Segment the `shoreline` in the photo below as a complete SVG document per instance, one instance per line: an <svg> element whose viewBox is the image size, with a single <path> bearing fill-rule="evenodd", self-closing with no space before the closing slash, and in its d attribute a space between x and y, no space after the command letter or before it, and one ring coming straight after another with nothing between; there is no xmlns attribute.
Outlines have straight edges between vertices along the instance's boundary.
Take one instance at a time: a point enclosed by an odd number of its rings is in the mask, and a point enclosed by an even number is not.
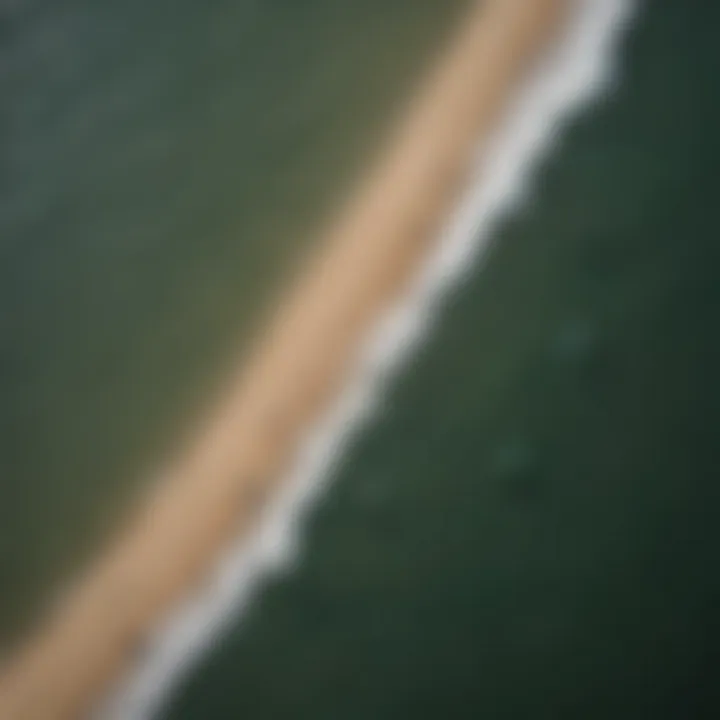
<svg viewBox="0 0 720 720"><path fill-rule="evenodd" d="M473 150L491 130L522 70L559 22L568 0L538 0L530 4L515 0L490 0L472 11L454 44L410 110L409 119L389 142L389 150L339 218L273 320L270 332L228 391L224 402L187 454L180 456L145 508L110 554L104 557L27 646L0 683L0 714L9 718L73 718L94 702L127 666L133 654L162 617L200 580L205 570L234 536L245 534L257 517L256 509L272 490L306 429L342 385L362 338L417 269L464 182Z"/></svg>

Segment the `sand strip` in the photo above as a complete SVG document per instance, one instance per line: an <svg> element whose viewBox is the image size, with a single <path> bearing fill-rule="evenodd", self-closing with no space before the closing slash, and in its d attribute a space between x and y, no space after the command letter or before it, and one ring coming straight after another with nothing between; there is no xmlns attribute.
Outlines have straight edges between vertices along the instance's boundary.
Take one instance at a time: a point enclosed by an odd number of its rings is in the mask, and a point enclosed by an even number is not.
<svg viewBox="0 0 720 720"><path fill-rule="evenodd" d="M403 289L425 257L467 177L474 148L490 133L528 64L557 29L570 0L488 0L474 5L457 38L410 108L406 121L390 140L386 153L333 225L273 319L268 332L227 392L194 444L178 457L138 517L17 655L0 681L0 718L11 720L67 720L81 716L128 666L138 648L163 616L199 582L231 538L250 529L262 502L289 464L307 429L343 385L368 331Z"/></svg>

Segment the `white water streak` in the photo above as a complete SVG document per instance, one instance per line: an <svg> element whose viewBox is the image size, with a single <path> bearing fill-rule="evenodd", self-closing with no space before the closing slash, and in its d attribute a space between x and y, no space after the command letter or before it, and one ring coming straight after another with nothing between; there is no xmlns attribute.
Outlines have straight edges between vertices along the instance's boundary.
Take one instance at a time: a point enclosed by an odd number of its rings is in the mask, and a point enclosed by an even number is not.
<svg viewBox="0 0 720 720"><path fill-rule="evenodd" d="M95 716L100 720L148 720L159 712L181 680L199 663L216 639L244 613L263 579L271 574L287 570L298 561L302 521L328 483L348 441L375 414L389 380L397 373L432 327L448 293L478 265L499 222L520 205L530 189L533 169L554 149L562 125L608 88L617 76L615 65L616 46L634 11L634 0L576 0L575 16L562 39L545 58L518 97L498 134L478 152L475 175L443 234L437 251L431 256L406 297L376 327L360 357L356 373L333 408L313 430L255 537L241 540L222 557L211 582L170 617L150 641L148 651L133 672Z"/></svg>

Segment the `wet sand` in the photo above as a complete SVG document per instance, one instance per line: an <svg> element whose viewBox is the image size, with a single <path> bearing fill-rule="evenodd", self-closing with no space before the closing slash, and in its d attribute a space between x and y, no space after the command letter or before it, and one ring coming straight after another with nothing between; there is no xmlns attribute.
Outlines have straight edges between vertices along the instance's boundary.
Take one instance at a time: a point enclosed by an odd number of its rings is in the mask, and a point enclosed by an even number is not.
<svg viewBox="0 0 720 720"><path fill-rule="evenodd" d="M428 252L467 178L473 151L491 132L529 63L557 29L571 0L488 0L474 5L446 54L412 103L408 113L356 193L338 215L269 324L269 329L198 433L196 442L179 454L139 513L110 548L11 660L0 681L0 717L15 720L62 720L81 717L127 668L158 621L201 581L226 544L239 533L250 532L263 502L288 467L306 431L344 384L366 334L405 286Z"/></svg>

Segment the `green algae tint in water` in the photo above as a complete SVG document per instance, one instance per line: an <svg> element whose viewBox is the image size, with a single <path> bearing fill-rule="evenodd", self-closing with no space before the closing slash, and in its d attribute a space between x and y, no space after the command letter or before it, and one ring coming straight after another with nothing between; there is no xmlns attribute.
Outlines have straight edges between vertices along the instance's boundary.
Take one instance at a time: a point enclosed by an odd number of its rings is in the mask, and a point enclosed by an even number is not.
<svg viewBox="0 0 720 720"><path fill-rule="evenodd" d="M294 574L274 581L162 716L174 720L214 720L239 717L368 720L418 718L687 719L719 717L720 576L716 567L720 540L717 440L720 406L718 317L720 313L718 187L720 107L716 78L720 49L714 39L720 13L717 3L647 2L619 62L623 78L616 94L590 110L566 132L558 151L541 172L531 203L502 227L488 264L453 298L435 335L393 390L387 413L359 439L306 532L302 563Z"/></svg>
<svg viewBox="0 0 720 720"><path fill-rule="evenodd" d="M312 241L320 220L345 196L360 168L365 166L413 84L418 81L468 2L427 0L174 2L56 2L37 0L0 6L0 68L5 146L0 206L0 638L10 639L47 602L69 573L82 566L121 517L165 453L170 452L234 364L297 260Z"/></svg>

